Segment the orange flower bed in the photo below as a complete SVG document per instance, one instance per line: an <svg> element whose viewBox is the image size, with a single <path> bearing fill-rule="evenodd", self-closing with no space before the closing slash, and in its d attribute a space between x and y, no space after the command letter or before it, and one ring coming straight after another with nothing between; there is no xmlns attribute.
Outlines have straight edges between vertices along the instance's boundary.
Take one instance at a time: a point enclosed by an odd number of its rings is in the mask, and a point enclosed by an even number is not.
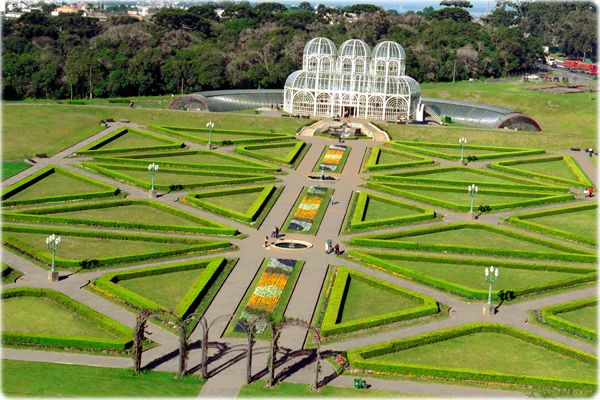
<svg viewBox="0 0 600 400"><path fill-rule="evenodd" d="M274 274L265 272L262 275L257 285L258 286L266 286L271 285L276 286L282 289L284 288L286 284L289 277L284 274Z"/></svg>
<svg viewBox="0 0 600 400"><path fill-rule="evenodd" d="M280 296L270 297L262 297L253 295L249 300L246 306L248 308L263 310L269 313L273 313L279 300Z"/></svg>
<svg viewBox="0 0 600 400"><path fill-rule="evenodd" d="M315 218L318 210L317 209L313 210L307 210L297 209L295 213L294 214L294 218L302 219L307 220L313 221Z"/></svg>

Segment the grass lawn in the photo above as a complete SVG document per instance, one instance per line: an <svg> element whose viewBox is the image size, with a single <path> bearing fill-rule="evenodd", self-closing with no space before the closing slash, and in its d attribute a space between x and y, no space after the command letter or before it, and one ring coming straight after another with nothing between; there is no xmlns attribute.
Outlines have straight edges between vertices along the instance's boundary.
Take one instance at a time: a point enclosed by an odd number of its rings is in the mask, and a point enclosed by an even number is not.
<svg viewBox="0 0 600 400"><path fill-rule="evenodd" d="M57 257L65 259L92 259L121 256L128 254L150 253L165 250L174 249L186 245L175 243L166 243L138 240L124 240L76 236L63 236L60 246L57 252ZM14 238L42 252L47 253L48 251L45 241L51 229L50 227L46 233L3 232L4 240L8 238Z"/></svg>
<svg viewBox="0 0 600 400"><path fill-rule="evenodd" d="M413 209L410 209L399 204L395 204L383 201L380 200L372 196L369 196L363 221L366 221L396 217L400 216L409 215L417 213L417 211Z"/></svg>
<svg viewBox="0 0 600 400"><path fill-rule="evenodd" d="M525 219L525 221L532 222L538 224L565 231L594 240L596 240L596 235L598 211L596 207L595 209L582 210L558 214L548 215Z"/></svg>
<svg viewBox="0 0 600 400"><path fill-rule="evenodd" d="M192 226L200 225L199 221L187 219L167 212L149 205L132 204L130 205L123 205L111 207L83 210L55 213L49 214L49 216L63 217L90 220L111 220L120 222L141 223L167 225Z"/></svg>
<svg viewBox="0 0 600 400"><path fill-rule="evenodd" d="M23 161L2 161L1 166L1 176L3 181L17 174L18 173L31 167L31 164L27 163Z"/></svg>
<svg viewBox="0 0 600 400"><path fill-rule="evenodd" d="M424 196L433 197L440 200L449 202L467 207L470 205L470 197L467 189L450 188L429 186L420 188L416 187L397 187L399 190ZM506 194L486 193L485 188L479 187L479 190L474 200L474 211L480 205L490 205L512 203L550 196L550 194L532 193L518 193L512 194L508 191Z"/></svg>
<svg viewBox="0 0 600 400"><path fill-rule="evenodd" d="M469 144L492 145L533 148L562 149L578 146L583 148L594 147L596 142L597 120L597 92L565 94L553 94L524 89L534 83L508 82L492 83L454 84L442 83L421 85L422 96L478 102L510 108L525 113L540 123L543 132L520 132L458 127L441 127L410 125L380 124L394 140L411 140L418 139L422 141L458 143L460 137L466 137ZM571 112L575 109L576 113Z"/></svg>
<svg viewBox="0 0 600 400"><path fill-rule="evenodd" d="M0 262L2 273L2 282L3 284L7 284L14 283L20 276L24 275L23 273L17 270L5 263L1 262Z"/></svg>
<svg viewBox="0 0 600 400"><path fill-rule="evenodd" d="M190 270L138 277L123 280L119 280L118 284L141 295L150 299L161 305L171 308L175 308L190 288L195 281L203 272L205 268L198 268Z"/></svg>
<svg viewBox="0 0 600 400"><path fill-rule="evenodd" d="M368 317L397 311L422 305L422 301L420 301L399 295L397 292L389 291L373 285L361 279L354 278L350 275L345 297L342 305L342 309L338 318L340 323Z"/></svg>
<svg viewBox="0 0 600 400"><path fill-rule="evenodd" d="M578 179L576 175L574 175L568 165L562 160L553 160L549 161L545 161L530 163L524 163L515 165L514 168L527 171L551 176L564 179L573 180L577 181Z"/></svg>
<svg viewBox="0 0 600 400"><path fill-rule="evenodd" d="M205 202L218 206L222 206L226 204L228 209L230 209L240 213L245 213L259 196L261 195L261 191L254 191L256 192L244 193L238 193L222 196L208 197L201 199Z"/></svg>
<svg viewBox="0 0 600 400"><path fill-rule="evenodd" d="M317 391L312 390L309 385L297 383L280 382L273 388L267 388L265 380L258 380L248 385L243 385L239 393L239 397L243 398L254 397L275 397L279 398L290 397L328 397L343 398L366 397L413 397L408 394L399 392L388 392L374 389L362 390L358 390L354 388L328 385L321 388Z"/></svg>
<svg viewBox="0 0 600 400"><path fill-rule="evenodd" d="M505 177L495 172L492 173L488 170L475 169L464 167L451 168L453 169L441 168L431 168L424 170L401 172L389 175L394 177L403 178L409 178L413 180L430 180L442 184L446 181L468 182L474 184L483 185L487 183L506 184L527 184L524 178L512 177L511 176Z"/></svg>
<svg viewBox="0 0 600 400"><path fill-rule="evenodd" d="M250 127L254 130L267 133L270 128L279 133L295 134L297 128L313 122L309 120L239 115L234 118L225 113L202 113L166 110L130 109L126 107L110 107L63 105L30 105L3 103L3 144L2 155L4 159L11 160L34 156L37 152L52 155L89 137L103 129L99 124L100 119L112 118L115 120L126 119L142 125L172 125L192 127L204 127L209 120L213 120L218 128L246 130Z"/></svg>
<svg viewBox="0 0 600 400"><path fill-rule="evenodd" d="M130 131L112 140L107 143L94 148L94 150L121 149L131 149L147 147L158 146L162 146L166 144L165 142L161 141L145 135L136 134L136 133Z"/></svg>
<svg viewBox="0 0 600 400"><path fill-rule="evenodd" d="M381 361L432 366L440 368L463 368L475 370L488 371L531 376L544 376L579 380L596 381L596 368L588 363L576 359L508 335L494 332L477 332L454 338L369 358L369 361Z"/></svg>
<svg viewBox="0 0 600 400"><path fill-rule="evenodd" d="M261 157L272 159L276 158L281 159L286 159L291 153L296 151L295 146L296 142L291 141L286 143L282 143L278 146L271 147L262 149L260 148L251 148L251 152Z"/></svg>
<svg viewBox="0 0 600 400"><path fill-rule="evenodd" d="M377 164L392 164L408 162L415 161L415 158L405 156L400 153L393 152L389 151L386 151L386 149L382 149L379 154L379 156L377 160Z"/></svg>
<svg viewBox="0 0 600 400"><path fill-rule="evenodd" d="M136 375L129 369L108 368L48 363L11 360L2 359L2 389L5 395L13 397L39 397L43 398L54 397L197 397L203 384L196 376L191 376L181 380L175 378L175 373L149 371Z"/></svg>
<svg viewBox="0 0 600 400"><path fill-rule="evenodd" d="M2 327L3 331L44 334L51 334L65 336L77 336L113 339L117 337L94 323L49 298L44 297L23 296L2 299Z"/></svg>
<svg viewBox="0 0 600 400"><path fill-rule="evenodd" d="M598 306L594 305L556 314L556 316L575 324L580 325L584 327L592 330L597 332L597 322Z"/></svg>
<svg viewBox="0 0 600 400"><path fill-rule="evenodd" d="M411 270L417 273L470 288L481 290L488 290L488 285L484 279L482 279L484 267L483 265L467 265L441 262L385 259L386 261L405 269ZM533 269L521 269L502 266L499 278L494 285L494 291L505 290L517 290L535 286L541 286L549 283L576 277L581 276L581 273L576 273L552 271L541 269L537 270Z"/></svg>
<svg viewBox="0 0 600 400"><path fill-rule="evenodd" d="M100 187L84 181L59 173L55 172L28 186L7 198L13 200L22 200L47 197L53 196L100 192L107 190Z"/></svg>

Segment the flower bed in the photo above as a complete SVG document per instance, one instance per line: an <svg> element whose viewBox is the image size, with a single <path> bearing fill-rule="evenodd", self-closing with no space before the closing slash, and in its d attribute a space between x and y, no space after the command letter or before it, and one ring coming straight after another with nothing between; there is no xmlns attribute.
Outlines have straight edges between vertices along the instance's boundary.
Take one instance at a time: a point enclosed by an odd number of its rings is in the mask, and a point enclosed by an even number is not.
<svg viewBox="0 0 600 400"><path fill-rule="evenodd" d="M292 211L284 224L283 232L296 232L310 234L316 234L321 220L327 208L328 202L334 190L322 187L305 187L299 197Z"/></svg>
<svg viewBox="0 0 600 400"><path fill-rule="evenodd" d="M323 153L313 171L317 172L322 171L341 173L351 149L346 146L338 145L330 145L324 149Z"/></svg>

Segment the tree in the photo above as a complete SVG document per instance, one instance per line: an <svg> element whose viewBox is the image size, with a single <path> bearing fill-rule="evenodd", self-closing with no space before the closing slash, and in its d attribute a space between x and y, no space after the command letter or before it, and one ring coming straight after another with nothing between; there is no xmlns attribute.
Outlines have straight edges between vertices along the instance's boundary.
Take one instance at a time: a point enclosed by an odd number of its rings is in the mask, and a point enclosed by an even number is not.
<svg viewBox="0 0 600 400"><path fill-rule="evenodd" d="M309 3L311 2L303 1L298 6L298 10L303 11L310 12L314 12L313 6Z"/></svg>
<svg viewBox="0 0 600 400"><path fill-rule="evenodd" d="M463 0L441 0L440 5L440 6L447 7L471 8L474 6L469 2L471 1Z"/></svg>

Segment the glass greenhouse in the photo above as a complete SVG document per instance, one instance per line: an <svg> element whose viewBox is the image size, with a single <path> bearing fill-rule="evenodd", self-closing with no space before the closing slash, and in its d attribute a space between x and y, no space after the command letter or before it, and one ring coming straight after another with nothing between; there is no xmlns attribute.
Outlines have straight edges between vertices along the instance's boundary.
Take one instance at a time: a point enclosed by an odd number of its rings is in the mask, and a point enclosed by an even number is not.
<svg viewBox="0 0 600 400"><path fill-rule="evenodd" d="M414 79L405 75L405 51L399 44L391 41L385 41L378 44L371 50L365 42L356 39L346 40L338 49L330 39L319 37L311 40L305 45L303 57L303 69L294 72L287 78L284 89L284 110L290 114L323 117L354 117L368 119L409 122L414 120L420 97L420 86Z"/></svg>

